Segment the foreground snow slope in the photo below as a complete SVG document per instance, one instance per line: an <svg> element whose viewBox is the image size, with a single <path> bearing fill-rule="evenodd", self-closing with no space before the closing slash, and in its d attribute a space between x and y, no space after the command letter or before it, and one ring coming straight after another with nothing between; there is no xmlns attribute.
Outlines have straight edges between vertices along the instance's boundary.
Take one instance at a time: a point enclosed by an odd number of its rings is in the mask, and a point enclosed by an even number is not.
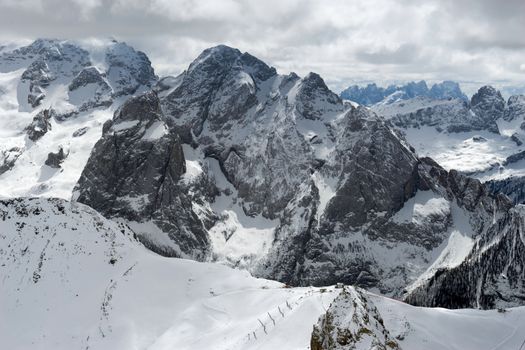
<svg viewBox="0 0 525 350"><path fill-rule="evenodd" d="M416 307L391 299L375 295L356 287L345 287L318 322L312 334L312 350L379 349L455 350L494 349L519 349L525 342L525 323L523 319L525 312L523 307L498 311L497 310L483 311L470 309L452 310L437 308L424 308Z"/></svg>
<svg viewBox="0 0 525 350"><path fill-rule="evenodd" d="M232 269L216 264L206 264L185 260L164 258L149 251L134 240L132 232L125 226L108 221L87 206L54 199L24 199L0 202L0 349L174 349L209 349L212 343L215 349L272 349L278 344L287 349L307 349L312 326L337 294L332 288L323 293L317 288L285 288L281 283L253 278L246 272ZM266 326L266 335L259 320Z"/></svg>
<svg viewBox="0 0 525 350"><path fill-rule="evenodd" d="M57 199L17 199L0 202L0 338L0 348L12 349L211 349L308 349L313 326L340 291L332 288L286 288L280 283L251 277L247 272L231 269L224 266L162 257L147 250L136 241L132 231L125 226L107 220L86 206ZM492 349L517 348L525 331L525 308L509 309L505 314L494 311L429 309L413 307L400 302L366 293L384 319L385 326L403 349Z"/></svg>
<svg viewBox="0 0 525 350"><path fill-rule="evenodd" d="M412 306L395 300L374 295L370 295L370 299L375 305L383 318L386 329L398 339L403 338L399 343L401 349L451 350L488 349L494 350L499 349L519 349L525 340L525 307L511 308L502 313L495 310L480 310L468 309L452 310L441 308L424 308Z"/></svg>

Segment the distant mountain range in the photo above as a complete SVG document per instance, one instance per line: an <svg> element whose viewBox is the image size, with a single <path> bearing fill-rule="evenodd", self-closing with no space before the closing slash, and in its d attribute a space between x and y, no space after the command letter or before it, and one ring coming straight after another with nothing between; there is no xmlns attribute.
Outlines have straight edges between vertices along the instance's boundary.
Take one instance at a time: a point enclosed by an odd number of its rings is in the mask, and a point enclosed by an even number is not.
<svg viewBox="0 0 525 350"><path fill-rule="evenodd" d="M434 84L429 88L426 82L424 80L417 82L410 82L404 85L390 85L386 88L377 86L374 82L364 87L357 85L353 85L341 92L340 97L343 99L350 100L361 105L369 106L380 103L392 103L401 100L407 100L416 97L428 97L434 99L461 99L467 101L467 96L462 92L458 83L451 81L445 81Z"/></svg>

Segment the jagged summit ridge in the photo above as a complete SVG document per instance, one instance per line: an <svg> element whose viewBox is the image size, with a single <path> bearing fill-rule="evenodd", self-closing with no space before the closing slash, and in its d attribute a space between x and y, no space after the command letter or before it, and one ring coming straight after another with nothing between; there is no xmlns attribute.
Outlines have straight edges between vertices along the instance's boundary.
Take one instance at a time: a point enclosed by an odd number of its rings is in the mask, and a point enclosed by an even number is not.
<svg viewBox="0 0 525 350"><path fill-rule="evenodd" d="M341 92L341 98L353 101L363 105L370 106L377 104L390 104L399 101L407 100L417 97L425 97L438 100L458 99L468 101L467 96L462 92L458 83L451 81L444 81L440 83L435 83L429 88L426 82L424 80L417 82L410 82L402 86L390 85L387 88L379 87L374 83L370 83L365 88L358 85L351 86Z"/></svg>

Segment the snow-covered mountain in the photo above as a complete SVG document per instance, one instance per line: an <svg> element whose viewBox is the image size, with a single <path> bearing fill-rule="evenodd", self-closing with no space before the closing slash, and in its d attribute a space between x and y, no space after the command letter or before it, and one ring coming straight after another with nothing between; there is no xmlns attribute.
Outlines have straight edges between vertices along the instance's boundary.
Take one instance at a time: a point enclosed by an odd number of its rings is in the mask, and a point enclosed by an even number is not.
<svg viewBox="0 0 525 350"><path fill-rule="evenodd" d="M377 105L371 108L374 112L390 120L405 136L407 140L421 156L430 156L447 169L456 169L488 183L495 192L505 193L518 204L524 200L520 194L525 170L523 141L525 137L523 126L525 122L525 97L520 95L512 96L506 102L497 90L488 85L479 89L470 102L458 100L436 100L425 98L416 98L387 105Z"/></svg>
<svg viewBox="0 0 525 350"><path fill-rule="evenodd" d="M341 99L349 100L365 106L380 105L388 105L399 101L408 100L417 97L424 97L436 100L441 100L458 99L468 101L466 95L462 92L458 83L451 81L445 81L433 84L429 90L426 81L421 81L417 82L410 82L404 85L390 85L386 88L378 87L374 82L364 87L357 85L353 85L342 91L340 94Z"/></svg>
<svg viewBox="0 0 525 350"><path fill-rule="evenodd" d="M394 125L401 128L418 128L424 126L428 126L435 127L437 131L441 132L454 133L485 130L494 133L498 133L498 129L497 120L503 117L505 110L505 102L499 91L489 86L484 86L473 96L470 102L458 99L442 100L438 100L426 97L415 98L407 101L398 102L387 105L381 105L373 106L372 110L378 114L387 118L391 119Z"/></svg>
<svg viewBox="0 0 525 350"><path fill-rule="evenodd" d="M0 167L0 197L27 196L52 196L70 199L72 189L79 177L94 144L100 137L103 123L110 118L117 107L131 95L151 89L157 80L149 60L144 53L135 50L124 43L108 41L78 43L66 41L39 39L29 45L10 51L1 51L0 56Z"/></svg>
<svg viewBox="0 0 525 350"><path fill-rule="evenodd" d="M473 311L445 313L430 309L418 309L369 293L373 292L425 306L507 308L525 304L525 266L524 209L499 193L504 186L519 198L519 182L484 184L464 173L495 180L509 168L521 169L525 99L516 95L505 102L497 90L484 86L469 100L453 99L457 85L445 83L428 88L424 81L393 92L385 101L370 108L346 102L330 90L319 75L278 75L275 69L247 53L222 45L207 49L179 76L157 79L146 56L123 43L38 40L28 46L0 53L0 196L11 198L0 203L0 237L1 301L0 337L10 348L47 347L70 348L200 348L257 349L274 347L328 349L344 346L421 349L439 347L442 328L428 335L428 316L460 326L466 317L495 329L514 323L524 310L512 308L510 315ZM488 332L482 346L514 345L523 340ZM339 283L355 284L369 290L307 287ZM466 338L457 344L479 344L466 325ZM72 199L22 198L18 196Z"/></svg>
<svg viewBox="0 0 525 350"><path fill-rule="evenodd" d="M161 79L155 93L147 93L130 99L116 112L112 121L105 124L102 138L97 143L75 189L75 199L89 205L108 217L126 221L150 249L165 255L221 262L248 269L257 276L275 279L293 285L324 285L342 281L398 296L423 275L428 278L441 268L456 266L468 255L475 242L488 231L511 225L504 217L511 203L489 193L477 181L464 178L456 172L447 172L431 160L419 159L414 151L389 123L363 107L355 108L344 103L328 89L320 77L312 73L301 79L294 74L283 76L253 56L225 46L219 46L204 51L179 77Z"/></svg>
<svg viewBox="0 0 525 350"><path fill-rule="evenodd" d="M0 200L0 311L0 336L2 348L16 349L174 349L268 349L283 348L291 350L307 349L311 343L313 325L330 318L336 328L360 333L362 345L379 326L402 349L453 349L462 348L491 349L498 345L517 349L522 341L524 307L509 309L505 312L473 310L451 310L419 308L349 287L342 293L336 288L288 287L277 282L253 278L246 272L219 265L163 257L149 251L133 237L133 232L126 225L109 221L87 206L58 199L38 199ZM363 329L355 329L356 324L363 324ZM347 317L347 313L354 313L355 317Z"/></svg>

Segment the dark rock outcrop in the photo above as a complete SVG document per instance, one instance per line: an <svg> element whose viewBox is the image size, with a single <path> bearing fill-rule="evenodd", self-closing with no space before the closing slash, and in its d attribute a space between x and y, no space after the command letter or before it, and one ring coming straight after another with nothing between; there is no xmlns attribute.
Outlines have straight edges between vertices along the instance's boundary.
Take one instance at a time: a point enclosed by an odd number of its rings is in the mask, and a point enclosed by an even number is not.
<svg viewBox="0 0 525 350"><path fill-rule="evenodd" d="M97 68L91 66L83 69L71 82L68 87L69 93L69 100L74 104L79 106L79 111L85 111L96 107L109 106L113 103L111 88L105 79L105 74L101 73Z"/></svg>
<svg viewBox="0 0 525 350"><path fill-rule="evenodd" d="M471 101L471 108L473 112L489 125L493 124L497 120L503 117L505 106L505 101L498 90L490 86L484 86L479 89L477 93L472 96ZM488 130L497 132L497 126L493 126ZM495 130L491 129L495 128Z"/></svg>
<svg viewBox="0 0 525 350"><path fill-rule="evenodd" d="M209 249L209 242L203 225L192 208L192 201L178 181L185 172L185 161L178 135L169 133L164 122L159 100L155 93L150 92L130 99L116 112L113 119L104 125L103 135L96 145L74 191L78 201L89 205L108 217L118 217L137 222L153 222L172 239L173 245L156 243L154 236L141 236L142 241L151 248L167 255L189 257L200 260L206 256Z"/></svg>
<svg viewBox="0 0 525 350"><path fill-rule="evenodd" d="M323 79L317 73L309 73L301 82L298 88L298 92L296 96L297 103L296 107L299 114L306 119L314 120L324 117L330 113L340 113L344 111L341 99L327 87ZM320 110L318 106L323 104L329 108Z"/></svg>
<svg viewBox="0 0 525 350"><path fill-rule="evenodd" d="M33 119L30 125L27 126L25 130L30 140L34 142L38 140L43 136L51 129L51 125L50 121L52 113L50 109L44 109L37 114Z"/></svg>
<svg viewBox="0 0 525 350"><path fill-rule="evenodd" d="M0 175L10 170L14 167L16 161L22 153L21 149L17 147L14 147L7 150L0 150Z"/></svg>
<svg viewBox="0 0 525 350"><path fill-rule="evenodd" d="M108 66L106 76L113 90L112 95L115 97L134 94L145 88L150 88L156 83L157 79L148 57L142 51L137 51L125 43L115 41L108 48L106 55L106 62Z"/></svg>
<svg viewBox="0 0 525 350"><path fill-rule="evenodd" d="M508 99L505 111L504 112L503 119L510 122L516 119L521 120L525 119L525 95L513 95Z"/></svg>
<svg viewBox="0 0 525 350"><path fill-rule="evenodd" d="M480 238L471 252L459 266L449 269L441 269L427 281L407 295L406 301L416 305L434 307L463 308L501 308L522 305L525 301L525 240L523 233L523 207L520 206L503 215L499 214L494 225L490 226Z"/></svg>
<svg viewBox="0 0 525 350"><path fill-rule="evenodd" d="M475 231L475 246L458 266L439 269L430 277L418 285L404 297L407 302L422 306L458 308L471 307L490 308L522 305L525 299L525 239L523 235L523 218L525 213L522 206L512 208L512 203L504 196L500 194L492 195L486 187L477 181L463 176L454 171L446 172L435 167L428 173L438 180L441 185L447 184L448 191L456 197L458 205L463 206L473 214L468 221Z"/></svg>
<svg viewBox="0 0 525 350"><path fill-rule="evenodd" d="M80 137L84 135L89 129L89 127L83 127L78 129L74 132L73 132L72 136L76 138L76 137Z"/></svg>
<svg viewBox="0 0 525 350"><path fill-rule="evenodd" d="M525 204L525 177L519 176L512 176L505 179L495 180L491 180L484 183L490 191L496 194L504 194L508 196L514 204Z"/></svg>
<svg viewBox="0 0 525 350"><path fill-rule="evenodd" d="M45 162L45 165L49 166L49 167L57 169L61 167L62 162L66 159L69 153L66 153L63 148L64 147L59 147L59 150L55 153L52 152L48 154L48 156Z"/></svg>

